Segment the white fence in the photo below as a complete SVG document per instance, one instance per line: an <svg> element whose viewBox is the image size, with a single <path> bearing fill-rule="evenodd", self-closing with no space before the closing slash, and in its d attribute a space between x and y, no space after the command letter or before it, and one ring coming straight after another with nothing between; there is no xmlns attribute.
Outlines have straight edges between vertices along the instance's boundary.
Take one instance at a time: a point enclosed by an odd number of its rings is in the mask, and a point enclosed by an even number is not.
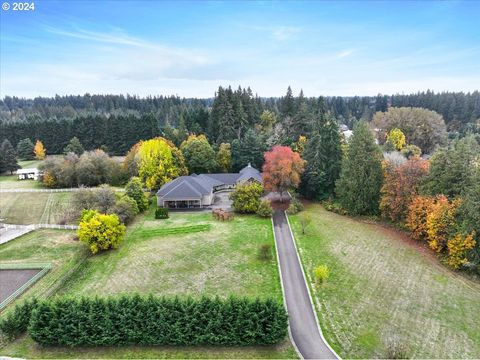
<svg viewBox="0 0 480 360"><path fill-rule="evenodd" d="M75 225L70 225L48 224L34 224L26 225L6 224L1 224L0 227L0 231L1 229L10 230L32 230L45 228L48 229L54 229L71 230L75 230L79 228L79 226Z"/></svg>
<svg viewBox="0 0 480 360"><path fill-rule="evenodd" d="M0 189L0 193L29 193L42 192L46 193L65 192L71 192L80 191L86 189L99 189L93 187L89 188L85 187L80 187L82 188L70 188L48 189L26 189L28 188L22 189ZM116 191L121 192L126 191L122 188L113 188L115 192Z"/></svg>

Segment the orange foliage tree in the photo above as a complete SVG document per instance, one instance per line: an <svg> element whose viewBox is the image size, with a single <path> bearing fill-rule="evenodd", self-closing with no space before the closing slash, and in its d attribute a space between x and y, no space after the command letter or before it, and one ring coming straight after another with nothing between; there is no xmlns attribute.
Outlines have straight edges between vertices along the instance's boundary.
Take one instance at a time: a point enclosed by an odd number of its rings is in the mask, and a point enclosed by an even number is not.
<svg viewBox="0 0 480 360"><path fill-rule="evenodd" d="M35 145L34 148L34 152L36 159L40 160L44 160L46 156L46 150L43 145L43 143L39 140L37 140Z"/></svg>
<svg viewBox="0 0 480 360"><path fill-rule="evenodd" d="M298 153L294 152L289 146L274 146L271 151L264 153L265 162L262 169L263 171L262 177L263 175L264 188L269 191L273 191L280 192L283 196L283 192L291 188L297 188L300 183L300 177L304 170L305 162Z"/></svg>
<svg viewBox="0 0 480 360"><path fill-rule="evenodd" d="M407 228L411 231L411 234L414 239L419 241L424 240L428 238L427 227L427 216L431 209L435 201L433 197L423 196L415 196L412 200L408 208L408 212L406 224Z"/></svg>
<svg viewBox="0 0 480 360"><path fill-rule="evenodd" d="M384 217L396 222L404 222L407 216L409 206L412 202L414 197L418 195L418 189L420 182L428 173L428 162L416 156L410 159L403 164L397 167L387 162L385 166L384 177L384 182L381 191L380 209Z"/></svg>
<svg viewBox="0 0 480 360"><path fill-rule="evenodd" d="M438 253L446 251L447 247L448 239L452 237L456 229L456 222L455 220L457 209L460 204L460 200L457 199L450 202L444 195L439 195L427 215L427 229L429 246Z"/></svg>

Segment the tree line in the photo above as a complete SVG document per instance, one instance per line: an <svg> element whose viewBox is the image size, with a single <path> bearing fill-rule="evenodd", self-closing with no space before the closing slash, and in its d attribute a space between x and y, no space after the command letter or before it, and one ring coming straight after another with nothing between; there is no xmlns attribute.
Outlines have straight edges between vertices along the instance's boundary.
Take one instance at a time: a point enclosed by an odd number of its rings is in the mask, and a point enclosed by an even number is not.
<svg viewBox="0 0 480 360"><path fill-rule="evenodd" d="M480 132L480 95L478 91L472 93L454 92L435 93L431 91L408 95L379 95L375 97L335 97L307 98L302 92L295 97L290 87L282 98L261 98L249 88L234 90L230 87L219 87L213 99L184 99L176 97L146 97L107 95L59 96L48 98L25 99L14 97L6 97L0 101L0 133L11 142L14 147L23 139L35 140L40 139L53 155L61 153L72 137L77 137L88 151L102 147L113 155L123 155L131 146L139 141L161 135L179 146L191 133L204 134L212 144L241 142L250 130L263 137L268 144L290 144L298 139L299 135L306 133L312 125L320 102L339 124L345 124L351 128L361 119L370 121L378 111L384 112L391 107L418 107L433 110L441 115L451 136L473 132Z"/></svg>

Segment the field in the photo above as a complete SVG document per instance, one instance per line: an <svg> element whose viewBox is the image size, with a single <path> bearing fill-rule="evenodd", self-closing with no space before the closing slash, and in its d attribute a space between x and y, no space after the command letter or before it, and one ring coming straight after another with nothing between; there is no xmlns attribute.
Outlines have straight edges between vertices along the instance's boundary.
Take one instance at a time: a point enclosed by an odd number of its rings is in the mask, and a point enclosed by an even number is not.
<svg viewBox="0 0 480 360"><path fill-rule="evenodd" d="M48 193L46 192L34 192L30 193L1 193L0 198L0 204L1 216L5 223L16 224L27 224L46 223L57 224L63 219L63 214L69 205L70 199L73 193L69 192Z"/></svg>
<svg viewBox="0 0 480 360"><path fill-rule="evenodd" d="M130 226L124 241L118 249L93 256L85 256L85 247L77 242L63 238L47 240L44 236L37 242L36 249L28 248L36 234L45 232L35 232L10 242L0 254L0 261L17 251L15 259L37 257L38 249L50 253L57 250L60 258L68 258L61 250L65 245L72 253L69 257L82 258L79 266L71 265L71 275L56 289L55 294L71 296L105 295L136 292L141 294L172 295L182 294L195 296L208 295L225 297L229 295L273 297L282 302L282 297L274 251L273 235L270 220L249 216L238 216L233 222L215 222L209 213L173 214L169 220L154 220L152 211L140 217ZM40 357L70 358L186 358L297 358L296 353L288 340L275 347L228 348L178 347L139 347L88 349L76 350L60 348L43 349L39 347L27 336L12 343L0 350L3 355L31 358ZM258 245L268 243L272 245L272 260L264 262L257 258ZM47 275L26 294L38 293L37 286L42 286L47 280Z"/></svg>
<svg viewBox="0 0 480 360"><path fill-rule="evenodd" d="M307 276L311 279L314 266L327 263L331 271L329 280L323 285L312 284L318 315L328 341L343 358L361 358L386 357L388 348L399 342L405 346L408 356L416 358L480 358L480 284L465 278L445 268L427 249L423 249L399 232L374 224L365 223L326 211L320 205L310 205L307 210L314 220L303 236L297 215L289 217Z"/></svg>
<svg viewBox="0 0 480 360"><path fill-rule="evenodd" d="M0 189L38 189L42 188L42 186L39 181L29 180L18 180L16 175L1 175L0 178Z"/></svg>

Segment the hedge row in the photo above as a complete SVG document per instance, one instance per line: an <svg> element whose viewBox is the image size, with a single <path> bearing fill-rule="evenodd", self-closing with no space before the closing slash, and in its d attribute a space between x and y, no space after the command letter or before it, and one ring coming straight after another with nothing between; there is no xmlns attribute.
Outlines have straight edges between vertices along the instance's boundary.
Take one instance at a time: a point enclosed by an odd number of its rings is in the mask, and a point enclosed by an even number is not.
<svg viewBox="0 0 480 360"><path fill-rule="evenodd" d="M10 340L12 340L18 337L23 334L27 330L29 323L32 311L36 307L38 303L36 299L31 300L27 300L20 304L15 306L14 310L10 312L4 316L0 319L0 331L1 337L4 337Z"/></svg>
<svg viewBox="0 0 480 360"><path fill-rule="evenodd" d="M29 334L38 344L50 346L101 346L124 345L261 345L278 343L286 337L288 325L287 315L282 305L275 301L232 297L225 300L217 298L170 298L142 297L137 295L106 298L59 299L40 302L34 310L30 321Z"/></svg>

